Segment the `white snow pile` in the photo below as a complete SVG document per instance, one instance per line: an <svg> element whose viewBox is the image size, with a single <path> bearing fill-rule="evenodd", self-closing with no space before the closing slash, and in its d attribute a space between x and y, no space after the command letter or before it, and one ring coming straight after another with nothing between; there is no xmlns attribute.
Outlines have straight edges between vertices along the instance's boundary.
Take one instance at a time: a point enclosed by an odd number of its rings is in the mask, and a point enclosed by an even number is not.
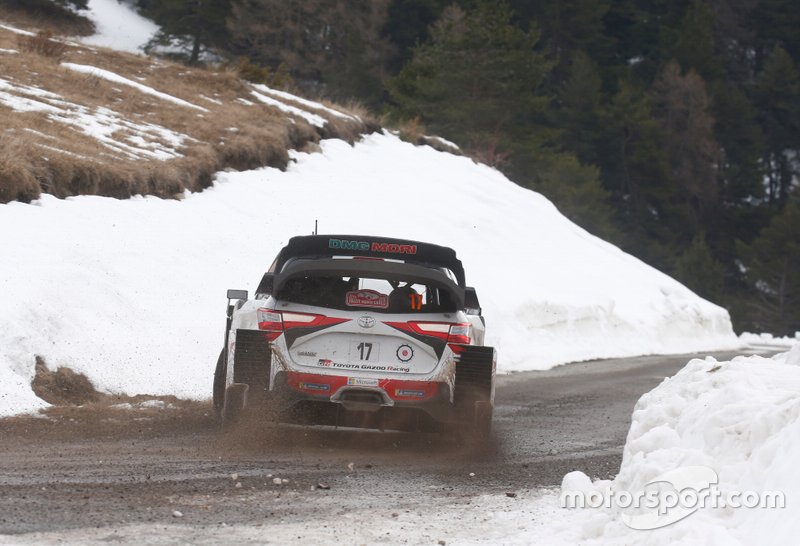
<svg viewBox="0 0 800 546"><path fill-rule="evenodd" d="M758 334L749 332L744 332L739 335L739 339L743 344L756 347L776 347L781 348L792 347L800 342L800 332L796 332L794 337L784 336L775 336L769 333L762 333Z"/></svg>
<svg viewBox="0 0 800 546"><path fill-rule="evenodd" d="M634 492L644 491L646 485L661 475L690 467L706 467L718 475L715 487L722 495L722 502L728 503L728 494L734 494L733 503L743 505L739 508L710 501L674 524L650 530L631 528L623 521L621 513L635 514L636 510L579 508L569 511L570 527L580 526L580 535L571 539L587 544L645 544L649 545L702 544L795 544L797 535L796 503L800 496L800 473L796 470L800 456L800 345L795 345L792 350L769 359L757 356L737 357L729 362L718 362L712 358L691 360L685 368L639 400L633 414L620 472L612 482L598 481L593 483L582 473L574 472L565 476L561 489L600 493L608 490ZM783 493L783 509L778 502L769 503L768 492ZM687 495L687 503L675 509L693 508L692 497ZM669 523L663 513L655 524Z"/></svg>
<svg viewBox="0 0 800 546"><path fill-rule="evenodd" d="M374 134L354 146L338 140L322 141L322 154L292 153L296 161L286 172L271 168L238 173L219 173L213 188L178 201L144 196L123 201L89 196L60 200L46 195L32 205L13 203L0 206L0 231L25 235L6 239L0 270L0 414L18 413L42 406L29 387L34 371L34 354L43 356L51 368L63 365L86 374L100 388L116 393L209 397L214 363L222 345L226 288L253 288L282 245L292 236L310 233L317 219L322 233L362 234L428 241L455 247L465 266L468 284L477 287L488 325L487 343L499 348L501 371L540 369L575 360L732 348L738 345L725 310L701 299L679 283L571 223L543 196L515 185L498 172L465 158L405 143L392 135Z"/></svg>
<svg viewBox="0 0 800 546"><path fill-rule="evenodd" d="M88 0L88 11L81 13L94 22L97 34L81 39L82 43L136 53L141 53L144 46L160 28L154 22L139 15L131 5L114 0Z"/></svg>

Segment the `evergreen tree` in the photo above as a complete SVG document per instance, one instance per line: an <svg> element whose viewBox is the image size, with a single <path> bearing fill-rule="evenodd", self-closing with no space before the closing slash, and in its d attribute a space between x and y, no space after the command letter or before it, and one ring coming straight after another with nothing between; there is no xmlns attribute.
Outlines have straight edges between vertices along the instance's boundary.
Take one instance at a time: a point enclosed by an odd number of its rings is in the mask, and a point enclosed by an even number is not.
<svg viewBox="0 0 800 546"><path fill-rule="evenodd" d="M456 6L448 7L432 30L431 41L415 48L413 57L396 78L389 81L387 86L392 104L392 112L395 117L410 119L419 116L425 125L435 132L447 136L469 150L479 153L490 151L496 157L518 152L523 148L542 144L542 133L537 134L537 117L542 115L550 99L541 94L540 87L551 66L537 50L538 34L534 31L524 31L511 24L511 12L507 5L482 2L469 15Z"/></svg>
<svg viewBox="0 0 800 546"><path fill-rule="evenodd" d="M382 82L386 75L386 67L393 50L388 40L380 35L385 23L389 0L309 0L302 2L295 0L236 0L228 24L231 35L230 49L237 55L245 56L260 65L274 67L285 65L295 82L308 93L326 95L339 100L358 98L373 106L378 106L383 91Z"/></svg>
<svg viewBox="0 0 800 546"><path fill-rule="evenodd" d="M702 230L715 231L718 215L718 183L719 147L714 138L713 127L714 121L710 114L710 103L702 77L692 70L683 76L677 64L671 61L665 67L660 77L654 84L655 114L662 128L665 149L670 169L666 195L659 205L664 221L686 241L691 240L692 235Z"/></svg>
<svg viewBox="0 0 800 546"><path fill-rule="evenodd" d="M676 60L685 72L692 68L707 80L720 77L720 65L715 57L714 51L713 14L706 2L699 0L693 0L689 6L678 28L669 30L664 33L666 41L664 48L667 56Z"/></svg>
<svg viewBox="0 0 800 546"><path fill-rule="evenodd" d="M655 117L652 97L640 86L622 79L618 84L619 90L600 112L600 131L598 139L598 155L601 159L604 185L611 193L613 203L621 218L626 234L626 247L650 263L663 268L668 265L670 252L668 248L674 237L669 225L664 222L663 213L660 209L663 201L668 200L669 180L668 158L663 143L662 127Z"/></svg>
<svg viewBox="0 0 800 546"><path fill-rule="evenodd" d="M423 43L428 39L430 27L438 20L443 10L451 2L447 0L393 0L388 8L386 21L383 27L382 31L397 49L398 53L393 60L393 66L398 72L410 58L413 52L413 48Z"/></svg>
<svg viewBox="0 0 800 546"><path fill-rule="evenodd" d="M599 155L597 140L602 131L601 127L600 110L604 99L600 74L597 64L582 50L577 50L572 54L566 80L558 91L557 106L554 115L554 123L562 129L560 141L564 149L573 151L584 164L598 164L602 159Z"/></svg>
<svg viewBox="0 0 800 546"><path fill-rule="evenodd" d="M796 331L800 331L800 235L800 203L796 200L787 204L783 211L774 217L767 228L749 245L739 243L738 247L747 277L758 297L751 304L755 326L758 330L783 334L792 334Z"/></svg>
<svg viewBox="0 0 800 546"><path fill-rule="evenodd" d="M675 263L675 277L693 291L705 298L718 303L722 302L725 277L725 270L721 263L713 257L703 234L699 232L692 241L691 245L684 250L678 257Z"/></svg>
<svg viewBox="0 0 800 546"><path fill-rule="evenodd" d="M766 143L762 160L768 184L767 197L771 203L780 206L784 203L795 179L800 175L800 165L796 159L800 150L800 75L794 61L782 47L776 46L768 58L763 70L759 75L755 94Z"/></svg>
<svg viewBox="0 0 800 546"><path fill-rule="evenodd" d="M231 0L145 0L142 5L146 14L158 23L161 28L145 49L149 51L158 46L167 46L168 50L176 45L180 47L191 64L198 63L202 50L224 46L228 37L226 26L226 21L231 9Z"/></svg>

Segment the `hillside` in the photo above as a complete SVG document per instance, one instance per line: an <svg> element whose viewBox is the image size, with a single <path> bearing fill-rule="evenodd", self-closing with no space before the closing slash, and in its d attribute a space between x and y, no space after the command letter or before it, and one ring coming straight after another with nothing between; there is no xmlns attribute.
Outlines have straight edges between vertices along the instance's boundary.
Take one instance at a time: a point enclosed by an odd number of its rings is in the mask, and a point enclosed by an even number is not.
<svg viewBox="0 0 800 546"><path fill-rule="evenodd" d="M351 142L362 134L378 128L365 116L314 103L241 80L233 69L214 71L187 67L137 55L86 45L0 22L0 119L4 128L0 136L0 202L36 199L42 192L62 197L87 193L122 198L139 193L168 197L209 187L213 173L227 168L244 169L267 165L286 167L289 150L316 144L321 138L341 138Z"/></svg>
<svg viewBox="0 0 800 546"><path fill-rule="evenodd" d="M727 311L700 298L674 280L573 224L541 195L514 184L496 170L465 157L403 142L356 112L325 105L261 85L243 82L232 72L210 72L70 42L55 42L7 24L0 28L0 59L6 69L0 79L0 109L3 119L0 178L6 201L22 199L0 206L0 231L26 235L7 242L0 275L5 300L0 312L0 415L29 411L45 405L31 390L37 355L53 370L61 365L83 373L100 389L112 393L172 394L197 400L209 397L211 374L221 342L225 288L252 288L274 255L290 236L310 232L317 220L322 233L365 233L430 241L455 247L464 262L469 284L477 286L488 323L487 341L500 349L500 371L544 369L566 362L609 357L722 349L738 346ZM124 198L140 192L151 196L116 199L76 195L82 192Z"/></svg>

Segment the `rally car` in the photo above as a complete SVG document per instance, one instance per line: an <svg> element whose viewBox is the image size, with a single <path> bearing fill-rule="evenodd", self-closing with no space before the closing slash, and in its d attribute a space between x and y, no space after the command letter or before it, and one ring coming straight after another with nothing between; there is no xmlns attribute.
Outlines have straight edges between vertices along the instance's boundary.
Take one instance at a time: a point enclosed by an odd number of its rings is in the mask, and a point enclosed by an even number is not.
<svg viewBox="0 0 800 546"><path fill-rule="evenodd" d="M426 243L378 237L343 235L295 236L282 248L259 284L252 299L245 290L229 290L224 347L216 367L213 392L214 407L223 424L237 421L244 413L261 420L366 428L444 432L456 430L483 439L491 432L497 351L484 345L485 323L474 288L466 286L463 265L451 248Z"/></svg>

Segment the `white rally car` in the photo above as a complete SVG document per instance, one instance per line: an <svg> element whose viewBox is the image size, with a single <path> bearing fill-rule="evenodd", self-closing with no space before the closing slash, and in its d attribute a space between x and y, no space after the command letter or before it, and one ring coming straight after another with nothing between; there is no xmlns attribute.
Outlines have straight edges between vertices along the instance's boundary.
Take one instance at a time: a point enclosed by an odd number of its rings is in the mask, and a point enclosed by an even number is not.
<svg viewBox="0 0 800 546"><path fill-rule="evenodd" d="M496 350L483 346L485 326L475 290L466 286L463 266L452 249L432 244L368 236L314 235L291 238L265 273L252 300L244 290L228 290L228 315L224 348L219 357L214 379L214 408L224 423L234 421L245 411L257 419L311 424L419 431L462 431L484 439L490 433L493 409Z"/></svg>

